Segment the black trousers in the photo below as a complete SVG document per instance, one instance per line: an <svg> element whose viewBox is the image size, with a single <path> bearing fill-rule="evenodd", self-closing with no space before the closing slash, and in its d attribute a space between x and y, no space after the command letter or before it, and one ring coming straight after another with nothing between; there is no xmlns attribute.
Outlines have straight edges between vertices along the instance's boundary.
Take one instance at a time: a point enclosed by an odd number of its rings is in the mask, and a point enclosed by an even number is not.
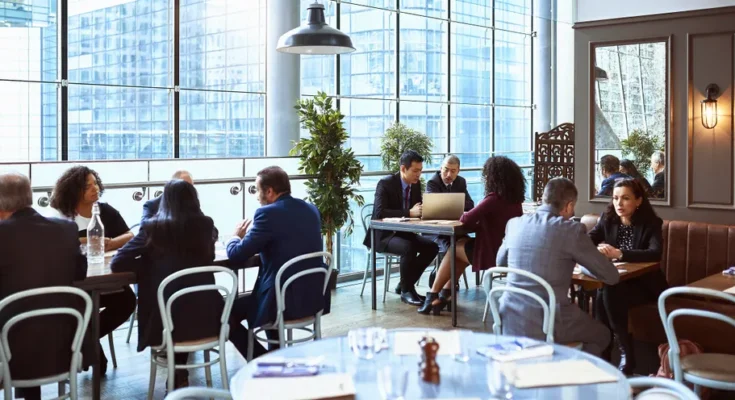
<svg viewBox="0 0 735 400"><path fill-rule="evenodd" d="M100 334L99 339L109 334L128 320L136 307L136 296L130 287L126 286L122 291L103 294L100 297L100 306L103 310L100 313Z"/></svg>
<svg viewBox="0 0 735 400"><path fill-rule="evenodd" d="M253 304L256 300L255 295L245 295L237 298L234 303L231 313L230 320L231 329L230 334L230 340L245 359L247 357L248 341L248 331L241 323L248 318L248 310L255 308ZM279 344L269 344L268 351L258 340L253 340L253 359L279 348ZM278 331L266 330L266 337L271 340L279 340ZM232 328L234 325L237 329Z"/></svg>
<svg viewBox="0 0 735 400"><path fill-rule="evenodd" d="M438 245L430 239L416 234L407 234L397 233L387 243L385 249L386 252L400 255L400 267L401 287L402 291L410 291L415 290L415 284L417 283L424 271L436 256L438 252Z"/></svg>
<svg viewBox="0 0 735 400"><path fill-rule="evenodd" d="M609 326L615 335L620 338L627 339L628 329L628 317L629 309L644 304L657 301L660 295L668 286L662 272L656 271L634 279L629 280L610 286L606 286L598 292L596 313L599 320ZM660 323L660 321L653 321L653 323Z"/></svg>

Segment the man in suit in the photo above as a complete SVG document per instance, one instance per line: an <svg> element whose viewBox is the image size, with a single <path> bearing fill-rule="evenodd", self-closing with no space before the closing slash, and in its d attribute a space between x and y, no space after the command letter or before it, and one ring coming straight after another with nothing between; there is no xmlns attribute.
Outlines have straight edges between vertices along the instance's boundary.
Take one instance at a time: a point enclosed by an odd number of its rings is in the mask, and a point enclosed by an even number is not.
<svg viewBox="0 0 735 400"><path fill-rule="evenodd" d="M141 223L146 220L151 218L156 215L159 209L161 201L162 195L150 200L144 203L143 210L143 215L141 219ZM193 185L194 184L193 179L191 175L188 171L184 170L177 170L173 175L171 179L174 180L183 180Z"/></svg>
<svg viewBox="0 0 735 400"><path fill-rule="evenodd" d="M242 320L247 319L250 329L276 321L277 312L275 282L276 275L283 264L300 255L323 251L320 213L314 205L291 196L291 187L287 173L279 167L273 166L259 171L255 182L261 207L255 212L253 220L246 219L237 225L233 237L226 245L228 258L234 262L242 262L259 253L262 262L252 295L238 298L232 309L233 319ZM330 293L323 295L324 279L323 274L309 274L290 284L285 295L285 320L297 319L315 315L320 310L329 311ZM282 277L282 285L291 276L301 271L318 267L326 267L322 259L312 258L292 265ZM265 349L256 341L253 351L255 357L265 353ZM268 339L278 340L277 331L266 331ZM271 345L270 350L278 347Z"/></svg>
<svg viewBox="0 0 735 400"><path fill-rule="evenodd" d="M436 173L427 183L426 193L465 193L465 202L464 211L466 212L470 210L474 207L474 203L467 189L467 184L465 179L459 175L460 169L460 161L458 157L454 155L447 155L442 163L441 171ZM446 252L450 245L450 240L448 236L426 235L425 236L435 241L439 246L441 252Z"/></svg>
<svg viewBox="0 0 735 400"><path fill-rule="evenodd" d="M30 182L26 176L10 173L0 175L0 264L0 300L22 291L38 288L56 286L71 286L74 281L86 278L86 260L81 254L76 224L70 221L44 218L32 208L32 195ZM10 365L12 377L16 379L33 379L68 372L71 359L70 346L77 322L65 316L46 316L32 319L21 323L12 329L9 336L12 355ZM5 309L0 318L0 327L16 314L36 309L62 306L69 301L66 295L40 296ZM40 387L15 390L16 398L40 399ZM48 327L53 327L51 334ZM67 305L75 307L74 303Z"/></svg>
<svg viewBox="0 0 735 400"><path fill-rule="evenodd" d="M419 181L423 167L423 159L416 151L408 150L402 154L400 161L400 172L386 177L379 181L376 188L372 219L376 220L393 217L409 217L416 218L421 217L422 209L422 195ZM416 292L415 286L426 268L436 256L438 252L438 245L431 240L413 233L403 232L390 232L381 230L377 234L376 251L400 255L400 287L401 301L410 305L419 306L423 304L425 298ZM370 247L371 234L369 230L363 245Z"/></svg>
<svg viewBox="0 0 735 400"><path fill-rule="evenodd" d="M609 329L569 301L568 293L575 265L583 266L583 272L595 277L607 285L615 285L619 280L619 273L611 261L600 252L588 237L584 225L570 220L573 215L578 193L573 182L566 178L554 178L547 183L543 196L543 205L533 214L527 214L513 219L508 222L504 241L497 255L496 264L529 271L543 278L553 289L558 306L555 318L554 339L558 343L582 342L584 350L599 357L609 345L611 337ZM504 334L544 339L542 331L542 311L540 304L526 296L507 292L500 298L500 310ZM548 294L540 285L526 278L509 273L508 285L529 290L546 299Z"/></svg>
<svg viewBox="0 0 735 400"><path fill-rule="evenodd" d="M620 160L616 157L612 155L605 155L600 160L600 167L604 180L602 181L598 196L612 196L613 187L618 180L631 178L629 176L620 172Z"/></svg>
<svg viewBox="0 0 735 400"><path fill-rule="evenodd" d="M660 151L655 151L651 157L651 168L654 173L654 181L650 189L650 198L665 198L665 174L664 170L666 165L664 152Z"/></svg>

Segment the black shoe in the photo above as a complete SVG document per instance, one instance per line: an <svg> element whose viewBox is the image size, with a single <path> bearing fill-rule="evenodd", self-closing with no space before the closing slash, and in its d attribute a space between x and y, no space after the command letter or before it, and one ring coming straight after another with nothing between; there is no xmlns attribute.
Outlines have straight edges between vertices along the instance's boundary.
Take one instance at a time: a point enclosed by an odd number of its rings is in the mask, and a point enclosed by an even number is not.
<svg viewBox="0 0 735 400"><path fill-rule="evenodd" d="M414 295L420 299L422 303L425 301L426 297L419 294L418 293L415 288L410 289L412 290L411 291Z"/></svg>
<svg viewBox="0 0 735 400"><path fill-rule="evenodd" d="M443 289L438 293L438 298L442 301L443 305L446 305L446 310L451 313L452 309L451 294L451 290L449 289Z"/></svg>
<svg viewBox="0 0 735 400"><path fill-rule="evenodd" d="M402 292L402 285L400 281L399 282L395 289L395 293L400 295Z"/></svg>
<svg viewBox="0 0 735 400"><path fill-rule="evenodd" d="M422 314L427 315L431 313L436 316L440 315L440 311L444 308L445 304L438 295L437 293L428 292L423 305L419 308L418 313ZM433 304L437 300L440 302L437 304Z"/></svg>
<svg viewBox="0 0 735 400"><path fill-rule="evenodd" d="M421 299L416 293L409 291L405 291L401 293L401 301L407 304L416 306L420 306L425 302L421 300Z"/></svg>
<svg viewBox="0 0 735 400"><path fill-rule="evenodd" d="M636 364L632 341L632 337L628 334L623 335L615 335L614 339L617 343L620 354L620 360L618 368L624 375L629 376L633 374Z"/></svg>

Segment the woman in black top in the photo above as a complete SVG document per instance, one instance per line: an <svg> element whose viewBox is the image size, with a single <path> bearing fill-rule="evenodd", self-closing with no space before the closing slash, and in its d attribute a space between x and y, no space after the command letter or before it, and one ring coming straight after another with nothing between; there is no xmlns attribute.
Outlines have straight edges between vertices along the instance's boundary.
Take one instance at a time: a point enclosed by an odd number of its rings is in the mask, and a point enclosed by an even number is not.
<svg viewBox="0 0 735 400"><path fill-rule="evenodd" d="M67 170L57 181L51 199L51 207L55 209L61 218L67 218L75 222L78 226L80 242L86 244L86 230L92 216L93 205L97 202L104 191L104 187L101 180L95 171L85 166L76 166ZM126 321L135 310L136 302L135 295L129 286L119 291L100 295L100 306L104 309L100 314L100 338L109 334ZM117 250L130 240L134 236L118 211L108 204L99 202L100 212L100 218L105 229L105 251ZM100 347L101 367L103 374L106 372L107 360L102 349Z"/></svg>
<svg viewBox="0 0 735 400"><path fill-rule="evenodd" d="M625 159L620 162L620 172L633 178L637 180L642 186L646 193L650 193L651 185L649 182L644 176L640 174L635 165L631 160Z"/></svg>
<svg viewBox="0 0 735 400"><path fill-rule="evenodd" d="M212 219L202 213L196 189L188 181L174 180L166 184L159 209L153 218L144 221L137 236L116 253L110 268L115 272L136 272L139 286L138 335L138 352L149 346L158 346L163 343L161 318L157 301L157 291L162 281L171 274L186 268L212 265L215 258L215 246L217 236ZM172 333L175 342L195 340L219 335L221 311L224 304L222 296L213 290L184 296L173 302L172 313L175 328ZM176 280L168 286L165 294L166 298L176 291L185 287L215 283L213 273L186 276ZM230 339L243 356L247 356L247 330L237 321L231 324ZM188 379L187 370L177 370L174 387L186 386ZM175 354L177 364L186 364L188 353Z"/></svg>
<svg viewBox="0 0 735 400"><path fill-rule="evenodd" d="M599 251L611 259L623 262L656 262L661 260L662 250L662 221L655 213L641 184L632 178L615 183L612 200L594 228L589 232L589 236L598 247ZM636 365L632 344L632 339L628 333L628 310L637 305L657 301L658 297L668 286L661 270L614 285L605 287L598 294L598 317L610 324L621 353L620 370L627 374L631 374Z"/></svg>

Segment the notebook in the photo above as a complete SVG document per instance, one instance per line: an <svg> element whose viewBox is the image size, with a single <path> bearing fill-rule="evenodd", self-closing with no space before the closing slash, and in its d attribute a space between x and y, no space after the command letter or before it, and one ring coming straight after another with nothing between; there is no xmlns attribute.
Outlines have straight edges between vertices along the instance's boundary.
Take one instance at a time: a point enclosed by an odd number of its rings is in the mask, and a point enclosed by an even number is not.
<svg viewBox="0 0 735 400"><path fill-rule="evenodd" d="M321 374L316 376L306 377L255 378L246 380L241 387L232 388L232 390L254 395L258 398L273 400L310 400L319 399L342 400L354 400L356 392L352 376L348 374Z"/></svg>
<svg viewBox="0 0 735 400"><path fill-rule="evenodd" d="M504 362L538 357L549 356L554 353L553 346L544 342L523 338L519 338L513 341L495 344L483 347L476 350L479 354L497 361Z"/></svg>
<svg viewBox="0 0 735 400"><path fill-rule="evenodd" d="M518 364L511 371L512 376L508 377L513 383L513 386L521 389L538 387L557 386L580 385L611 382L616 382L618 377L603 370L588 360L565 360L563 361L528 364Z"/></svg>

